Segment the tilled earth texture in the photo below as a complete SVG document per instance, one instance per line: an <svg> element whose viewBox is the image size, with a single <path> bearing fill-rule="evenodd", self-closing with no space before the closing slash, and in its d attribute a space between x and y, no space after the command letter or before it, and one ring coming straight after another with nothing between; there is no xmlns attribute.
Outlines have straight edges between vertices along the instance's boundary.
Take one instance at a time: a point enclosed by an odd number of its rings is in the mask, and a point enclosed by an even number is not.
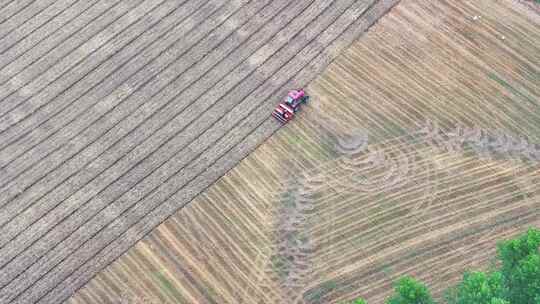
<svg viewBox="0 0 540 304"><path fill-rule="evenodd" d="M540 226L540 16L517 1L402 0L334 61L321 75L306 87L312 98L294 121L285 126L210 188L160 226L94 278L68 301L72 304L111 303L200 303L336 304L362 295L371 304L382 304L392 290L392 283L403 274L410 274L425 282L439 300L444 289L458 281L466 269L487 269L493 261L496 241L517 235L530 226ZM63 287L72 288L117 254L122 245L114 245L70 276ZM175 198L176 202L164 203L171 211L185 199ZM162 215L157 208L148 221L158 222ZM274 94L274 101L269 101L261 119L279 98ZM130 243L131 233L118 242ZM148 206L159 201L150 199Z"/></svg>
<svg viewBox="0 0 540 304"><path fill-rule="evenodd" d="M60 303L160 223L213 183L280 127L269 115L277 101L291 88L302 87L313 79L346 47L395 4L397 0L40 0L1 0L0 9L0 303Z"/></svg>

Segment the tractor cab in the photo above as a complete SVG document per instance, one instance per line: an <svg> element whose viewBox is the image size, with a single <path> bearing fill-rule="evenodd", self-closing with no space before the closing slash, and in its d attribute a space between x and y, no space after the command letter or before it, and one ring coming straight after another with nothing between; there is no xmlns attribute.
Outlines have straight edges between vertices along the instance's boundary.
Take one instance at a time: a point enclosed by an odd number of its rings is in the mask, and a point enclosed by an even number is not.
<svg viewBox="0 0 540 304"><path fill-rule="evenodd" d="M307 102L309 98L305 93L303 89L290 90L287 95L279 105L275 109L272 114L275 118L279 120L280 122L285 123L293 119L296 112L300 110L300 105Z"/></svg>

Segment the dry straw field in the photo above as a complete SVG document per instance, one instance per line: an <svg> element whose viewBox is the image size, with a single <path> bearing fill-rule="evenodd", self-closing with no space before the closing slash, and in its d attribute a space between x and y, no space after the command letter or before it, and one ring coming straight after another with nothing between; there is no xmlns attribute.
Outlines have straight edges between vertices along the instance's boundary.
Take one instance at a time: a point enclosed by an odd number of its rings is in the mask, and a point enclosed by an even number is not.
<svg viewBox="0 0 540 304"><path fill-rule="evenodd" d="M540 225L540 17L511 1L458 1L404 0L326 69L308 88L313 100L295 122L284 127L207 191L181 210L98 275L70 299L69 303L333 303L362 296L371 304L381 304L390 291L392 281L404 274L411 274L426 282L439 298L444 288L457 281L464 269L488 267L494 255L496 241L516 234L528 226Z"/></svg>

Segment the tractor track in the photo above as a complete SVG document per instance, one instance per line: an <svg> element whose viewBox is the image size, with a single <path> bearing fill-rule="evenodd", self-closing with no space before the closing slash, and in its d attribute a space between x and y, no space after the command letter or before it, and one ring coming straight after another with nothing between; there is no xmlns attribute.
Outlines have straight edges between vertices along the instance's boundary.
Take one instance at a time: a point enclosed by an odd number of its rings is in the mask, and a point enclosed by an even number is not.
<svg viewBox="0 0 540 304"><path fill-rule="evenodd" d="M91 12L104 2L62 1L36 4L32 2L10 10L11 3L0 8L0 17L12 26L0 33L10 44L2 50L1 62L0 79L2 88L0 120L0 152L1 171L0 228L0 302L5 303L56 303L66 299L100 270L119 256L153 228L204 190L280 127L269 115L277 99L292 86L302 86L315 77L337 54L397 2L348 0L324 1L255 0L219 1L142 0L137 1L119 1ZM87 24L82 20L60 39L55 34L60 27L50 23L61 15L76 23L85 12L100 14ZM3 12L25 16L25 20L44 15L39 21L15 23ZM52 41L75 46L68 49L56 46L44 51L36 46ZM30 42L37 33L44 33L38 43ZM83 36L72 34L90 28ZM99 18L113 29L96 22ZM173 21L183 15L182 23ZM84 39L95 39L89 45ZM74 6L84 11L79 15Z"/></svg>

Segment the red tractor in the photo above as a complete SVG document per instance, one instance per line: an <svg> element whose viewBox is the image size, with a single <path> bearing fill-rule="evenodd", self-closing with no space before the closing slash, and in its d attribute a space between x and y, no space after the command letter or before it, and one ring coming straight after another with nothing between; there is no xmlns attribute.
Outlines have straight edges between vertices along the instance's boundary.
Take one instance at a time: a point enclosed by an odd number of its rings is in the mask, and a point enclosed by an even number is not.
<svg viewBox="0 0 540 304"><path fill-rule="evenodd" d="M294 118L295 113L299 110L302 103L307 103L310 97L306 95L303 89L290 90L287 95L284 99L275 109L272 114L272 115L282 123L286 123Z"/></svg>

